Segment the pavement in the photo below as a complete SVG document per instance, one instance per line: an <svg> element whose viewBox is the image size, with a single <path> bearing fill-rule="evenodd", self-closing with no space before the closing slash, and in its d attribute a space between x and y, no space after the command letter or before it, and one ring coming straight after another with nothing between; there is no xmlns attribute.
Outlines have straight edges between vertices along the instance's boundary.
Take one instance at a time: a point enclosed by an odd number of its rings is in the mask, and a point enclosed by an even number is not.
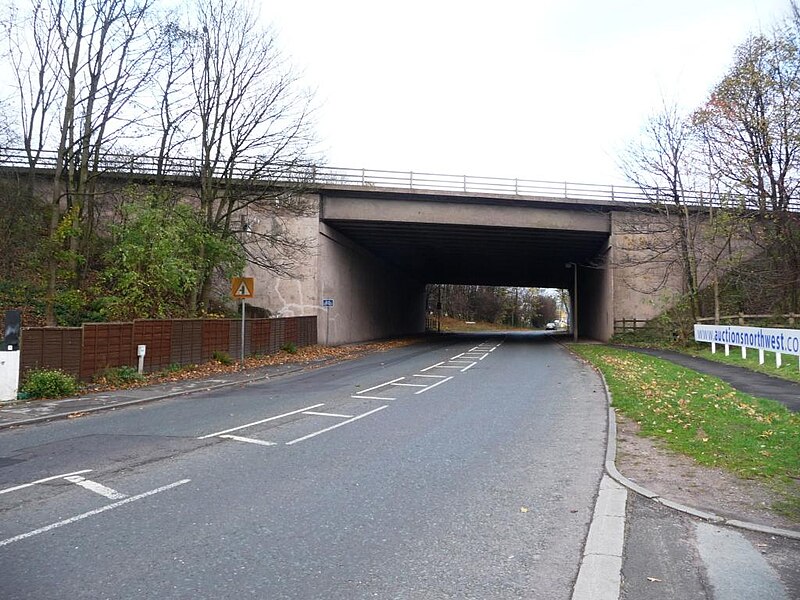
<svg viewBox="0 0 800 600"><path fill-rule="evenodd" d="M201 391L207 391L234 386L243 386L253 382L276 378L337 362L342 359L332 358L302 363L278 365L219 374L209 378L163 383L128 389L90 393L78 397L53 400L19 401L0 405L0 430L52 420L75 418L96 412L151 402ZM795 411L800 410L800 384L762 374L740 367L728 365L665 350L655 350L633 347L624 348L668 360L702 373L713 375L729 383L735 388L752 395L776 400ZM637 494L680 512L714 523L800 540L800 531L774 528L744 521L724 518L712 512L701 511L670 500L628 479L618 471L615 464L616 444L616 422L613 408L609 408L609 431L606 458L606 472L614 481ZM606 393L610 401L610 393L606 387ZM604 489L612 485L604 483Z"/></svg>

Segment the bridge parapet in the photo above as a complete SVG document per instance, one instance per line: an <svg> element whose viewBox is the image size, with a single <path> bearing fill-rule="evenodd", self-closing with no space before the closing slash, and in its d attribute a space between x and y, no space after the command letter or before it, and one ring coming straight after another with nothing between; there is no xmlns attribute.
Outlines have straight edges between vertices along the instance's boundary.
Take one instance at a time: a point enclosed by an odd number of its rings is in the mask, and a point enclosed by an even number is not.
<svg viewBox="0 0 800 600"><path fill-rule="evenodd" d="M294 184L324 189L349 188L411 191L416 192L444 192L475 195L493 195L523 199L540 198L624 206L634 204L673 203L667 190L626 186L496 177L333 167L294 163L279 163L253 159L240 161L224 172L215 172L214 176L253 181ZM192 179L200 176L202 164L198 159L186 157L169 157L162 159L155 155L109 154L100 159L99 169L105 174L133 175ZM743 198L692 191L683 193L683 201L696 207L742 206ZM0 148L0 167L30 168L24 149ZM35 167L44 170L55 170L57 156L54 151L42 152Z"/></svg>

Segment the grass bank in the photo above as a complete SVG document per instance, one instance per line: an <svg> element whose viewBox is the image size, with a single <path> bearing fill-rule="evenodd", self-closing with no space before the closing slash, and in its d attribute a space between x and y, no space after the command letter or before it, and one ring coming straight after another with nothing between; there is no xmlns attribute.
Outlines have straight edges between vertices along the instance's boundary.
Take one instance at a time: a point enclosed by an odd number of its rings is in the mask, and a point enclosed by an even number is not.
<svg viewBox="0 0 800 600"><path fill-rule="evenodd" d="M793 413L777 402L753 397L736 390L720 379L694 371L654 357L600 345L576 344L570 346L573 351L596 366L605 377L613 398L613 406L640 425L642 435L662 440L669 449L692 457L700 464L725 468L744 478L756 478L764 481L783 496L784 501L775 509L796 521L800 521L800 415Z"/></svg>

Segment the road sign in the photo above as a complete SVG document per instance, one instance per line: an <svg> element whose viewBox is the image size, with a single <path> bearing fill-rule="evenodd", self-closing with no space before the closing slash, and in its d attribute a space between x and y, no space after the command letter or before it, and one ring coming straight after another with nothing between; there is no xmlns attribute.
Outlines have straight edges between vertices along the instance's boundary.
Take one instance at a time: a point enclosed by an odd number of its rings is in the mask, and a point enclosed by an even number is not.
<svg viewBox="0 0 800 600"><path fill-rule="evenodd" d="M252 298L254 295L254 277L233 277L231 283L231 288L232 296L237 299L241 299Z"/></svg>
<svg viewBox="0 0 800 600"><path fill-rule="evenodd" d="M330 308L334 306L334 299L332 298L326 298L322 300L322 306L326 308Z"/></svg>

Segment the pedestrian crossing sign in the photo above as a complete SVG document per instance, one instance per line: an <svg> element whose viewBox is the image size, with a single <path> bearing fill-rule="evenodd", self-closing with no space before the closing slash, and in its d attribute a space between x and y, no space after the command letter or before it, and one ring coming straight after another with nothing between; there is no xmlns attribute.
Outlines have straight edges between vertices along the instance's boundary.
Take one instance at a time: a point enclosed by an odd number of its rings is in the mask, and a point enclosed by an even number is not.
<svg viewBox="0 0 800 600"><path fill-rule="evenodd" d="M252 298L254 295L254 277L233 277L231 283L232 296L237 299L243 299Z"/></svg>

